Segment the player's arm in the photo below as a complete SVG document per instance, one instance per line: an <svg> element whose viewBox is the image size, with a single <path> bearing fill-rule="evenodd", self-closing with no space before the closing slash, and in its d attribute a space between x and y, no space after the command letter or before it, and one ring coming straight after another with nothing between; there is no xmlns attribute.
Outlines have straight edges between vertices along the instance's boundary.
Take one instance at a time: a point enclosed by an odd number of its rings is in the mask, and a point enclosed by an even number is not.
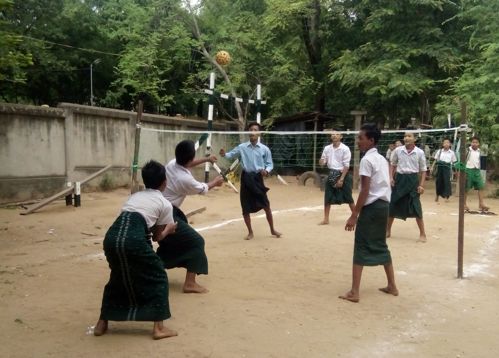
<svg viewBox="0 0 499 358"><path fill-rule="evenodd" d="M194 167L198 165L203 164L207 162L214 163L217 161L217 157L213 155L210 156L202 158L195 158L189 166L190 167Z"/></svg>
<svg viewBox="0 0 499 358"><path fill-rule="evenodd" d="M323 166L327 164L327 155L326 151L327 147L325 147L323 151L320 159L319 162L320 165Z"/></svg>
<svg viewBox="0 0 499 358"><path fill-rule="evenodd" d="M419 171L420 169L419 178L419 185L417 189L418 193L422 194L424 191L424 186L426 179L427 166L426 165L426 159L424 154L423 153L420 157L419 162Z"/></svg>
<svg viewBox="0 0 499 358"><path fill-rule="evenodd" d="M348 151L345 151L345 152L342 159L342 163L344 167L343 167L341 176L340 177L337 182L336 187L340 188L343 186L344 180L349 171L351 157L351 153L349 149Z"/></svg>
<svg viewBox="0 0 499 358"><path fill-rule="evenodd" d="M160 242L162 240L167 236L170 234L174 233L177 227L177 224L178 223L174 222L169 224L163 225L157 225L152 228L152 231L153 235L152 240L156 242Z"/></svg>
<svg viewBox="0 0 499 358"><path fill-rule="evenodd" d="M394 186L395 182L395 176L398 163L398 151L396 150L394 150L391 155L390 165L389 172L390 176L390 180L391 186Z"/></svg>
<svg viewBox="0 0 499 358"><path fill-rule="evenodd" d="M240 156L240 151L239 146L235 147L235 148L228 152L225 151L225 149L221 148L219 152L220 156L228 159L232 159L234 157L239 158Z"/></svg>
<svg viewBox="0 0 499 358"><path fill-rule="evenodd" d="M265 151L265 152L263 157L265 169L260 173L264 176L267 176L273 169L273 163L272 156L270 151L271 150L267 148Z"/></svg>
<svg viewBox="0 0 499 358"><path fill-rule="evenodd" d="M368 197L371 177L362 175L360 176L361 182L361 189L355 206L350 217L347 221L345 226L345 230L350 231L354 230L357 222L358 217Z"/></svg>

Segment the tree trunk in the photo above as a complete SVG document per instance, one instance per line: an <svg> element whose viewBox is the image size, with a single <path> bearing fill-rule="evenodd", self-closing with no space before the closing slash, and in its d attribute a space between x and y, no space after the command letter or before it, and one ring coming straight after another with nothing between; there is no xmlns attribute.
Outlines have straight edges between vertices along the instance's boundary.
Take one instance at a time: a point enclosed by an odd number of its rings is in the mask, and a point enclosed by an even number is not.
<svg viewBox="0 0 499 358"><path fill-rule="evenodd" d="M325 99L326 97L324 80L325 76L322 66L322 45L320 35L320 25L321 9L319 0L312 0L308 7L314 12L309 17L306 13L302 17L302 34L304 43L312 69L312 74L317 86L316 88L314 110L322 113L325 112Z"/></svg>

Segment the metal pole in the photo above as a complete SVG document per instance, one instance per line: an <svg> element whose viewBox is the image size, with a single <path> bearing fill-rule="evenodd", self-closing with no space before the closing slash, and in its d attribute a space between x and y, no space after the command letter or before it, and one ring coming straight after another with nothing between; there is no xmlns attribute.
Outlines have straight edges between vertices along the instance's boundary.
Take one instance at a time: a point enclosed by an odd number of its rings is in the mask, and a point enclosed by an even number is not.
<svg viewBox="0 0 499 358"><path fill-rule="evenodd" d="M261 124L261 98L262 100L261 93L261 86L259 83L257 86L257 112L256 119L258 124Z"/></svg>
<svg viewBox="0 0 499 358"><path fill-rule="evenodd" d="M466 172L465 173L466 162L466 136L467 132L466 127L466 104L461 100L461 135L460 154L461 170L459 174L459 199L458 234L458 258L457 277L461 279L463 278L463 263L464 241L464 218L465 196Z"/></svg>
<svg viewBox="0 0 499 358"><path fill-rule="evenodd" d="M91 86L90 102L91 106L94 106L93 97L93 63L91 63L90 66L90 88Z"/></svg>
<svg viewBox="0 0 499 358"><path fill-rule="evenodd" d="M211 156L211 142L212 136L211 132L213 128L214 103L215 97L215 73L211 71L210 78L209 89L212 91L209 97L208 116L208 131L209 131L207 140L206 145L206 156ZM209 181L210 163L208 160L205 164L205 182L208 183Z"/></svg>
<svg viewBox="0 0 499 358"><path fill-rule="evenodd" d="M314 133L313 140L313 170L315 173L316 169L316 160L317 142L317 135ZM318 121L317 116L316 116L314 120L314 132L316 132L317 132Z"/></svg>
<svg viewBox="0 0 499 358"><path fill-rule="evenodd" d="M137 112L136 124L135 133L135 137L134 156L132 168L132 187L131 192L132 194L139 191L139 185L137 177L138 165L138 160L140 144L141 124L141 120L143 109L143 101L139 100Z"/></svg>

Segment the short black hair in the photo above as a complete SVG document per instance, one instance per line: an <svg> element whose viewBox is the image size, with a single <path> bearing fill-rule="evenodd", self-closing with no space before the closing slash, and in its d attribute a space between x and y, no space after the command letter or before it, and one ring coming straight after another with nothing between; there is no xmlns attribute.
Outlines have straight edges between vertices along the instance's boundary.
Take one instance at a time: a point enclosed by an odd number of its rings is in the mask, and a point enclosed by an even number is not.
<svg viewBox="0 0 499 358"><path fill-rule="evenodd" d="M145 164L142 168L142 177L145 187L149 189L159 189L162 184L166 179L166 174L164 165L154 160L151 160Z"/></svg>
<svg viewBox="0 0 499 358"><path fill-rule="evenodd" d="M470 141L477 140L480 144L480 140L479 137L475 136L473 136Z"/></svg>
<svg viewBox="0 0 499 358"><path fill-rule="evenodd" d="M184 140L180 142L176 145L175 151L175 155L177 164L184 166L190 161L194 159L196 153L195 148L194 142L190 140Z"/></svg>
<svg viewBox="0 0 499 358"><path fill-rule="evenodd" d="M375 123L366 123L361 126L361 131L364 131L365 134L368 139L373 139L375 145L376 145L381 137L381 132L380 130Z"/></svg>
<svg viewBox="0 0 499 358"><path fill-rule="evenodd" d="M261 130L262 128L262 126L257 122L250 122L249 124L248 122L247 129L248 131L251 127L256 125L257 127L258 125L258 130Z"/></svg>

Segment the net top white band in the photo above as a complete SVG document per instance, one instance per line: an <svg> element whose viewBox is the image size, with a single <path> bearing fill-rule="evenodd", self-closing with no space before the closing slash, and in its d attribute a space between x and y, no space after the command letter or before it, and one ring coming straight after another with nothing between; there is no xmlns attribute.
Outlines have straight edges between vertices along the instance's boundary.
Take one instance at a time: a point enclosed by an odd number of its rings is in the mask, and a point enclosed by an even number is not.
<svg viewBox="0 0 499 358"><path fill-rule="evenodd" d="M222 134L226 135L233 134L237 135L246 134L248 135L256 132L250 131L219 131L197 130L187 130L165 129L148 128L140 126L142 131L187 134L203 134L207 133L216 134ZM409 132L411 133L420 134L442 132L454 132L460 129L458 127L454 127L452 128L428 129L415 129L407 130L403 129L393 130L381 130L382 134L391 133L405 133ZM330 135L334 130L325 130L323 131L259 131L258 134L281 135L297 135L301 134L312 135ZM334 131L343 134L357 134L359 131Z"/></svg>

